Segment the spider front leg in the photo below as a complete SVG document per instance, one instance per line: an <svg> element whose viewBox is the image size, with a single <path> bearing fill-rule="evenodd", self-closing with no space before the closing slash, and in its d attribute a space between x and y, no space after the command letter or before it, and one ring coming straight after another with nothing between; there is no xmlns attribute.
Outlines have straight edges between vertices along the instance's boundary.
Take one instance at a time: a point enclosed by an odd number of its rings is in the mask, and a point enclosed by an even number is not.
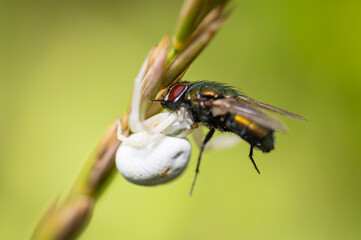
<svg viewBox="0 0 361 240"><path fill-rule="evenodd" d="M177 115L176 113L164 112L165 113L160 113L155 115L143 122L145 129L152 133L160 133L162 132L174 123L177 119Z"/></svg>

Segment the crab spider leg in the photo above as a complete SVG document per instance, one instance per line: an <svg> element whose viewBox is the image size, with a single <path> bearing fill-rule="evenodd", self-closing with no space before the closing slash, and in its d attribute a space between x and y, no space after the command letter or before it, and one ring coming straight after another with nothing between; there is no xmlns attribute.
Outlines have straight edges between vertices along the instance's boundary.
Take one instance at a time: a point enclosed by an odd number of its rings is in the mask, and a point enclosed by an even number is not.
<svg viewBox="0 0 361 240"><path fill-rule="evenodd" d="M159 122L153 129L152 127L152 132L155 133L160 133L166 129L168 127L174 123L177 119L177 115L176 113L172 113L166 114L169 116L162 115L160 116L159 115L163 113L160 113L155 116L161 117L164 117L162 118L160 119L162 120L157 122Z"/></svg>
<svg viewBox="0 0 361 240"><path fill-rule="evenodd" d="M117 137L120 141L125 142L129 141L128 140L128 138L122 134L122 126L119 116L116 121L117 125Z"/></svg>
<svg viewBox="0 0 361 240"><path fill-rule="evenodd" d="M139 132L143 130L142 127L140 116L140 112L141 94L141 81L144 76L145 73L148 65L149 57L149 55L144 62L137 76L134 81L134 85L132 101L131 106L131 111L129 115L129 126L132 132Z"/></svg>

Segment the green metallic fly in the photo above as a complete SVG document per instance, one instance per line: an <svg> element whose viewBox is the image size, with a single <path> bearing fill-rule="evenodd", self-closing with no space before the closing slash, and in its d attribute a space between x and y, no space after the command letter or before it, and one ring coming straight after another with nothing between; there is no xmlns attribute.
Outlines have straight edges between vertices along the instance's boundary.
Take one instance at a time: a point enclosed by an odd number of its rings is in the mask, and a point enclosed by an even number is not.
<svg viewBox="0 0 361 240"><path fill-rule="evenodd" d="M278 119L271 116L260 110L263 109L303 121L306 119L294 113L263 103L259 102L240 93L233 88L219 83L204 81L191 83L189 82L180 82L171 86L163 100L152 100L159 101L164 108L174 111L176 111L183 107L186 111L190 112L194 122L202 124L210 129L202 143L198 159L195 178L193 182L192 189L193 189L199 170L202 154L207 143L212 137L216 129L222 132L231 132L236 134L250 144L250 148L249 157L258 173L260 173L253 158L253 148L259 149L263 152L269 152L274 149L275 131L286 131L285 127Z"/></svg>

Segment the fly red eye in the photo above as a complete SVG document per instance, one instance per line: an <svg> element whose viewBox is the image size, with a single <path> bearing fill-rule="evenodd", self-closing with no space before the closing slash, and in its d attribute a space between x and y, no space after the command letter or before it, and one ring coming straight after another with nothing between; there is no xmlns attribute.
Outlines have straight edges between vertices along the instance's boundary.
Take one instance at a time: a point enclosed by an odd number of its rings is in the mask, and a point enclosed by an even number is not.
<svg viewBox="0 0 361 240"><path fill-rule="evenodd" d="M173 102L174 101L182 94L186 87L186 85L184 84L178 84L174 86L173 86L169 92L167 96L167 99L165 100Z"/></svg>

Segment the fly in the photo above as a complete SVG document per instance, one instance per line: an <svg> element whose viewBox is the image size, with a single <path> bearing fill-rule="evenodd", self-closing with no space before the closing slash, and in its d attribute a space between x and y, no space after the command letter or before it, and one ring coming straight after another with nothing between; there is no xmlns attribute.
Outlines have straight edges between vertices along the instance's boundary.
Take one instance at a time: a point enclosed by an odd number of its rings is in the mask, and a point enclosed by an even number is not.
<svg viewBox="0 0 361 240"><path fill-rule="evenodd" d="M274 149L275 136L274 135L275 131L279 131L286 132L285 126L276 118L265 113L260 109L263 109L299 120L306 120L306 119L294 113L263 103L257 101L237 91L233 88L219 83L204 81L195 83L185 82L180 82L171 86L163 100L152 100L159 101L164 108L174 111L179 110L182 106L191 114L195 123L201 123L210 129L202 143L197 163L196 171L190 194L191 195L193 189L198 175L202 154L207 143L212 137L216 129L222 132L231 132L236 134L250 144L250 148L249 157L258 173L260 172L253 158L253 150L256 148L266 153Z"/></svg>

